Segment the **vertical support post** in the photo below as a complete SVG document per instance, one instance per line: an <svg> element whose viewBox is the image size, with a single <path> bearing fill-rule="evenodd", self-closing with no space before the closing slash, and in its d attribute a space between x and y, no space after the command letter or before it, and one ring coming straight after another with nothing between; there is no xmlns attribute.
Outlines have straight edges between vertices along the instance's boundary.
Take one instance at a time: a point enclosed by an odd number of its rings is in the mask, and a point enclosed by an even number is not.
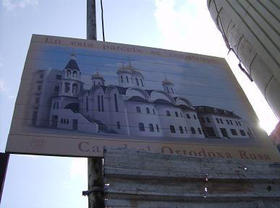
<svg viewBox="0 0 280 208"><path fill-rule="evenodd" d="M4 187L5 179L8 165L9 157L9 153L0 153L0 203L1 205L1 200Z"/></svg>
<svg viewBox="0 0 280 208"><path fill-rule="evenodd" d="M104 186L103 175L103 169L102 158L88 158L88 189L89 193L88 198L88 207L91 208L96 208L96 207L100 208L104 207L104 197L102 192L98 192L94 191L97 187L102 188L99 190L103 190ZM87 39L92 40L97 40L96 23L96 13L95 0L87 0Z"/></svg>
<svg viewBox="0 0 280 208"><path fill-rule="evenodd" d="M92 40L97 40L96 23L96 11L95 0L87 0L87 39Z"/></svg>

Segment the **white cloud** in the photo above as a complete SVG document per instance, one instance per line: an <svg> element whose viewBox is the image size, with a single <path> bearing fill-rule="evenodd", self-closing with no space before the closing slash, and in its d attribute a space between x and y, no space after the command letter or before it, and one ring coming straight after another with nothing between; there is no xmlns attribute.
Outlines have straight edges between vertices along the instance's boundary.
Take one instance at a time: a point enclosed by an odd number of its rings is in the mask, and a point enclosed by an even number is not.
<svg viewBox="0 0 280 208"><path fill-rule="evenodd" d="M83 178L81 179L87 178L87 159L81 158L74 158L71 163L70 170L70 177L73 178Z"/></svg>
<svg viewBox="0 0 280 208"><path fill-rule="evenodd" d="M1 53L0 56L0 68L2 68L4 64L3 61L3 57Z"/></svg>
<svg viewBox="0 0 280 208"><path fill-rule="evenodd" d="M38 0L3 0L2 3L3 7L10 11L15 9L18 8L24 8L28 6L34 6L38 5Z"/></svg>
<svg viewBox="0 0 280 208"><path fill-rule="evenodd" d="M2 80L0 80L0 93L6 91L6 89L5 82Z"/></svg>
<svg viewBox="0 0 280 208"><path fill-rule="evenodd" d="M161 43L164 48L172 49L190 52L205 54L209 54L219 56L225 56L227 50L223 41L220 33L216 28L214 23L207 8L206 1L188 0L183 1L181 0L155 0L155 4L156 8L154 14L158 28L161 34Z"/></svg>

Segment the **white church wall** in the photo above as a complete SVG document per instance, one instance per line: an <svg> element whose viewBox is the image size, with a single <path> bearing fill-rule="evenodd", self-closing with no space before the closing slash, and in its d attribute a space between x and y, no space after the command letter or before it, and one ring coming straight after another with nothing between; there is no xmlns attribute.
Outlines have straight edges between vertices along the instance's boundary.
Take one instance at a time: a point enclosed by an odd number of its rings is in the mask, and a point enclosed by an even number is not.
<svg viewBox="0 0 280 208"><path fill-rule="evenodd" d="M171 137L189 137L189 135L185 130L186 126L187 127L184 117L181 117L180 112L182 113L180 109L171 105L165 104L167 105L161 104L160 104L156 106L160 116L161 129L162 128L164 136ZM179 116L177 118L176 114L177 115Z"/></svg>
<svg viewBox="0 0 280 208"><path fill-rule="evenodd" d="M36 125L39 126L44 126L44 127L48 126L49 122L49 117L51 104L51 100L52 96L56 95L58 92L56 92L56 87L59 86L59 81L56 76L62 74L59 72L61 71L49 69L51 70L42 71L42 73L38 74L36 81L36 86L32 89L35 93L39 95L34 101L34 104L37 105L37 118Z"/></svg>
<svg viewBox="0 0 280 208"><path fill-rule="evenodd" d="M127 130L128 126L126 120L127 115L126 114L126 108L125 104L123 100L123 96L119 94L117 88L113 88L115 89L111 89L108 95L106 95L106 99L107 109L108 109L106 125L111 129L120 134L129 134L128 129ZM115 99L116 97L116 101Z"/></svg>
<svg viewBox="0 0 280 208"><path fill-rule="evenodd" d="M188 132L192 137L199 138L205 138L205 136L197 114L195 111L185 111L183 112L187 125ZM194 128L195 132L193 132L192 128Z"/></svg>
<svg viewBox="0 0 280 208"><path fill-rule="evenodd" d="M153 104L151 103L147 103L137 102L127 101L127 109L128 121L131 134L131 135L140 136L149 136L158 137L163 136L161 126L160 128L160 123L159 116ZM145 128L141 128L141 124L143 124ZM139 110L136 109L141 109L139 113Z"/></svg>
<svg viewBox="0 0 280 208"><path fill-rule="evenodd" d="M59 129L76 130L89 133L98 133L98 126L96 123L88 121L84 116L79 113L74 113L72 110L68 109L60 109L58 110L52 110L52 115L56 115L58 116L58 120L57 127ZM75 128L74 125L74 120L77 120L77 125Z"/></svg>

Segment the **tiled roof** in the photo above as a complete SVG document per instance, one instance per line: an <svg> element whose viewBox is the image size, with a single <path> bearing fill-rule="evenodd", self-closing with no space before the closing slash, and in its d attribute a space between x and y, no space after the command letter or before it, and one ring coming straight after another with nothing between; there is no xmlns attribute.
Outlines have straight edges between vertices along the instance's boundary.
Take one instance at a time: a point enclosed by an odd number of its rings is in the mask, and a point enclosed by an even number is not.
<svg viewBox="0 0 280 208"><path fill-rule="evenodd" d="M240 117L234 113L234 112L218 108L209 106L195 106L195 110L196 109L198 113L207 114L213 114L219 116L223 116L235 118L240 119Z"/></svg>

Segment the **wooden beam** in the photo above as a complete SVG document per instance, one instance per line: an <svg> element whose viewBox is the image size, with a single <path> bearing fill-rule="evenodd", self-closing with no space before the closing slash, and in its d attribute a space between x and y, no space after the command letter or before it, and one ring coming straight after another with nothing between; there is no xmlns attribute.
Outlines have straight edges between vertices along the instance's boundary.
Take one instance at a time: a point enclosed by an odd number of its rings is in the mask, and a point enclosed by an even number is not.
<svg viewBox="0 0 280 208"><path fill-rule="evenodd" d="M104 154L104 178L106 186L105 191L105 206L112 207L139 207L143 208L158 207L228 207L278 207L280 204L280 170L279 166L270 164L266 162L250 161L231 159L203 158L179 156L180 155L169 155L123 150L107 150Z"/></svg>

